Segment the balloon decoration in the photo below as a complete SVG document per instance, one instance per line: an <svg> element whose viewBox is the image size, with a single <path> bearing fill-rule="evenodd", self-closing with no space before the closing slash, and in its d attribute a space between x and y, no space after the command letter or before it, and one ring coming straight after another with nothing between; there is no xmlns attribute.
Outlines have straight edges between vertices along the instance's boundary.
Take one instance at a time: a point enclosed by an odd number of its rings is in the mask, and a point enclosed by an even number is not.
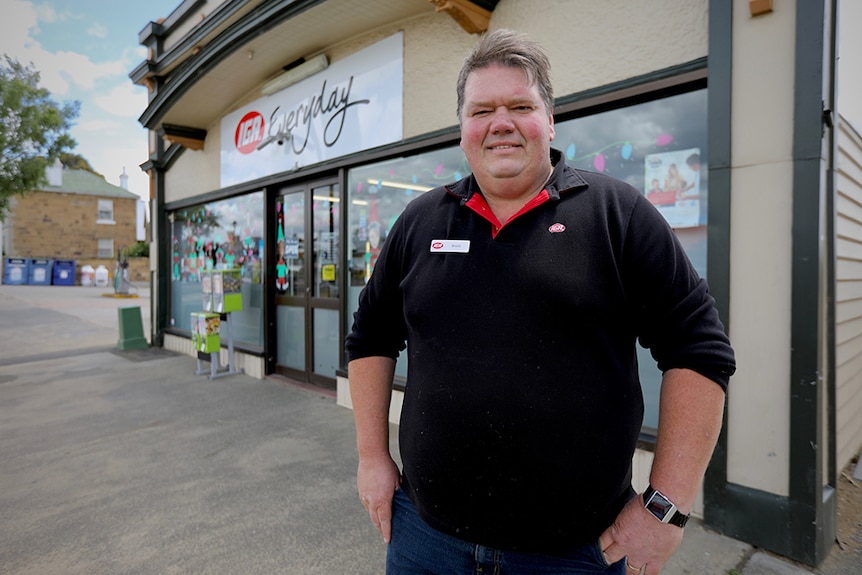
<svg viewBox="0 0 862 575"><path fill-rule="evenodd" d="M637 161L634 157L635 151L639 150L641 154L648 153L648 149L653 146L664 147L672 143L674 139L672 135L664 133L659 135L653 140L643 140L634 142L627 140L613 142L593 151L577 156L579 149L575 142L570 142L565 149L565 155L568 162L573 165L582 164L590 161L594 170L604 172L612 167L611 160L617 158L622 162Z"/></svg>

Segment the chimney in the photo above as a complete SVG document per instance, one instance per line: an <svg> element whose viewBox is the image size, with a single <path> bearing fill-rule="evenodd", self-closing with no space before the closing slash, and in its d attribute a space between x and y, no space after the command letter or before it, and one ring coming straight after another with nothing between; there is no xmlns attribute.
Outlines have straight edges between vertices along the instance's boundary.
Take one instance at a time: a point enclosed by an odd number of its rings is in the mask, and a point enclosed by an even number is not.
<svg viewBox="0 0 862 575"><path fill-rule="evenodd" d="M126 170L124 166L123 168L123 172L120 176L120 187L123 189L128 191L128 175L126 174Z"/></svg>
<svg viewBox="0 0 862 575"><path fill-rule="evenodd" d="M46 176L48 181L48 185L54 187L62 187L62 182L63 166L59 159L56 159L54 163L46 168Z"/></svg>

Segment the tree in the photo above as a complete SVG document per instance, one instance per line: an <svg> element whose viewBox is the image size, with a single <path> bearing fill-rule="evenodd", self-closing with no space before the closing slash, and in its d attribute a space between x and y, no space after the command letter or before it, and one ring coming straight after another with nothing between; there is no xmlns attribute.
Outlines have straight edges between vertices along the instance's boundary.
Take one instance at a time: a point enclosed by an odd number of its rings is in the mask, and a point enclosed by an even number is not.
<svg viewBox="0 0 862 575"><path fill-rule="evenodd" d="M0 221L4 220L12 195L20 195L37 188L46 183L45 168L56 160L62 152L72 149L77 143L68 133L72 120L78 116L80 105L78 101L59 104L52 99L49 91L39 86L40 75L31 64L26 67L4 53L5 63L0 60L0 150Z"/></svg>
<svg viewBox="0 0 862 575"><path fill-rule="evenodd" d="M99 177L104 180L105 178L103 174L96 172L87 159L80 155L68 152L64 152L59 155L59 158L62 164L66 169L85 170Z"/></svg>

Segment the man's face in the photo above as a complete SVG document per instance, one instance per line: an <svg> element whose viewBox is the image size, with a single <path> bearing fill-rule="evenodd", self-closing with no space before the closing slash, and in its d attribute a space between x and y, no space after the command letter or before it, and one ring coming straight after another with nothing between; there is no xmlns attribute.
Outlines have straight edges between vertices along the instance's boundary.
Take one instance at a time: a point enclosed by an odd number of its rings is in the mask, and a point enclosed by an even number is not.
<svg viewBox="0 0 862 575"><path fill-rule="evenodd" d="M493 191L495 185L516 186L522 193L544 184L550 172L549 148L555 134L552 117L544 105L537 86L531 84L525 71L515 68L494 65L471 72L467 79L464 91L464 102L461 118L461 147L483 191Z"/></svg>

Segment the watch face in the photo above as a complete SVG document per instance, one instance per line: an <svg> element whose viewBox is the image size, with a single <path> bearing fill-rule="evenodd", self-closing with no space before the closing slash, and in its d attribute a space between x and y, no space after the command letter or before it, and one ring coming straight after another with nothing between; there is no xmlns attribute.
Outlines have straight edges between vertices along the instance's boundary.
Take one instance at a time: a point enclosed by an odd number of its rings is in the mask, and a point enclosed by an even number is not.
<svg viewBox="0 0 862 575"><path fill-rule="evenodd" d="M659 492L655 491L645 505L648 510L660 520L664 520L668 513L672 509L673 504Z"/></svg>

